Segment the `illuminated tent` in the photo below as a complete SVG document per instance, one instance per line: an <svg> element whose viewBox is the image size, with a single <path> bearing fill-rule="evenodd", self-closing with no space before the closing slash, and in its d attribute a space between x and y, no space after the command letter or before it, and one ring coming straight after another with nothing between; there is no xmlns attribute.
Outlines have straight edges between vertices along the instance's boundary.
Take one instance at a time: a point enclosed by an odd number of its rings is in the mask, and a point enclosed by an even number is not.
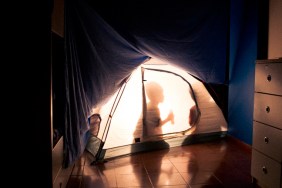
<svg viewBox="0 0 282 188"><path fill-rule="evenodd" d="M152 59L136 68L120 89L105 103L100 105L91 111L93 115L90 118L90 131L91 135L86 148L93 156L93 162L106 158L143 151L166 147L170 147L170 145L183 145L187 135L205 133L224 133L227 129L227 125L222 112L201 82L190 75L186 72L169 64ZM149 148L148 143L151 145Z"/></svg>
<svg viewBox="0 0 282 188"><path fill-rule="evenodd" d="M149 143L160 140L167 140L168 136L196 134L225 132L227 128L221 109L218 105L218 98L213 98L204 86L221 86L225 88L228 78L227 70L228 20L228 3L224 0L206 1L202 0L184 1L116 1L68 0L65 4L65 28L66 64L65 68L66 96L64 137L64 163L66 167L75 161L84 151L92 137L90 116L101 117L99 129L95 134L101 139L107 121L111 121L103 148L108 151L112 148L121 147L129 144L137 146L142 144L133 142ZM133 131L138 123L136 123L145 112L143 102L151 101L141 93L146 93L146 83L143 91L141 81L133 87L136 91L133 98L129 93L130 84L134 83L135 73L141 75L141 65L144 69L144 79L150 74L159 85L161 80L153 76L170 75L169 81L174 79L180 81L171 85L167 80L165 84L161 84L161 88L165 91L167 86L171 88L179 85L186 89L187 100L183 108L177 108L185 114L180 124L179 113L173 108L174 121L171 114L169 120L174 123L162 126L161 139L154 134L150 139L142 126L137 127L140 133ZM187 124L192 105L196 116L194 123ZM172 108L173 104L177 104L176 99L182 95L179 91L176 98L169 99L174 102L164 105L163 108ZM149 60L154 60L168 65L149 65ZM120 110L125 104L130 105L125 112ZM170 66L166 71L157 71L152 69L161 70L165 66ZM110 115L112 106L116 110L114 116ZM165 72L174 72L172 67L181 71L174 74ZM124 93L118 98L117 93L122 91L125 86ZM120 100L116 105L111 105L115 99ZM177 75L180 75L188 80L189 84ZM188 97L192 102L191 106L187 105ZM168 116L170 110L164 111L164 116ZM126 126L118 122L126 121ZM129 120L129 116L134 116L133 120ZM112 138L114 145L109 142ZM220 92L212 96L219 96ZM166 93L163 98L167 98ZM196 127L194 131L191 127ZM174 88L171 92L178 89Z"/></svg>

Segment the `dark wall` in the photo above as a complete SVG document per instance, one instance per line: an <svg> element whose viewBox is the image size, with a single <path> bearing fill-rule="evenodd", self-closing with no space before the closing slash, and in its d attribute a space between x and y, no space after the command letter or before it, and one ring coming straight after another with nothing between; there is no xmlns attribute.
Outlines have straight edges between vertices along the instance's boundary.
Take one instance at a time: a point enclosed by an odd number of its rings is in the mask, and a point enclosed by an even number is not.
<svg viewBox="0 0 282 188"><path fill-rule="evenodd" d="M64 118L65 96L65 92L64 71L65 59L64 42L64 38L57 34L53 32L52 33L52 47L51 45L52 51L52 82L53 104L53 146L55 146L57 142L61 137L63 135L64 129Z"/></svg>
<svg viewBox="0 0 282 188"><path fill-rule="evenodd" d="M7 66L2 68L2 75L7 75L1 80L8 85L7 89L1 88L2 92L9 95L8 98L3 98L2 103L6 103L9 108L1 108L10 115L4 115L1 123L2 127L7 127L10 131L3 131L6 137L4 145L8 145L9 149L2 149L2 156L7 156L8 160L4 162L8 168L7 172L9 180L5 178L8 187L15 187L16 185L20 187L39 188L52 188L52 153L51 136L52 114L51 89L51 12L52 2L49 0L34 2L17 2L17 7L13 1L11 8L5 5L5 9L11 11L12 16L8 18L9 24L2 26L10 34L4 36L4 40L8 41L3 54L10 56L1 62Z"/></svg>

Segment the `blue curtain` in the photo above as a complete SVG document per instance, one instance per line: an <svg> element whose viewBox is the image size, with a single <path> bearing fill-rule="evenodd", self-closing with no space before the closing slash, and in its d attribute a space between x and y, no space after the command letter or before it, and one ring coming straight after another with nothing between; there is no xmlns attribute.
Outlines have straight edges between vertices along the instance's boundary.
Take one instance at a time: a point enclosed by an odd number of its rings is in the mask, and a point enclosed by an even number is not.
<svg viewBox="0 0 282 188"><path fill-rule="evenodd" d="M230 68L229 81L228 112L228 118L229 122L228 129L229 134L239 139L248 144L252 144L253 114L254 88L255 62L259 54L257 54L258 46L258 29L265 29L263 28L258 28L258 1L256 0L247 1L241 0L233 0L231 3L231 23L230 28L231 30L230 35L232 40L230 40Z"/></svg>

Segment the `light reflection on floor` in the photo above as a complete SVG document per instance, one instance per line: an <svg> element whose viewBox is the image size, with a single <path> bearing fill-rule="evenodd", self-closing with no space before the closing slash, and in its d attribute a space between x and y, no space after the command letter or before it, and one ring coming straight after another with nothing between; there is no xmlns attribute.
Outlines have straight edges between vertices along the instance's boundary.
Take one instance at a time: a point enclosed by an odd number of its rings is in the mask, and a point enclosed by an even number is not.
<svg viewBox="0 0 282 188"><path fill-rule="evenodd" d="M131 156L125 156L109 160L105 163L96 164L91 166L88 160L88 154L85 152L82 157L78 160L74 166L68 183L66 188L92 188L147 187L157 187L181 188L218 187L238 188L239 187L252 187L250 171L251 161L251 147L229 136L218 140L209 142L176 147L168 149L136 154Z"/></svg>

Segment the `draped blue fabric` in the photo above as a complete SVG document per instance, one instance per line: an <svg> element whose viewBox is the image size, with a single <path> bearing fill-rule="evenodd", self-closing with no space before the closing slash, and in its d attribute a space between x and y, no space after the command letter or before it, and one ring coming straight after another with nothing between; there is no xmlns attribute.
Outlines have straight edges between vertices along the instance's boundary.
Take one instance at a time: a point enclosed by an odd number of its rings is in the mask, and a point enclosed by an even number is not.
<svg viewBox="0 0 282 188"><path fill-rule="evenodd" d="M231 16L230 33L231 37L230 44L230 60L229 89L228 106L229 134L243 141L248 144L252 144L253 115L254 96L255 63L257 58L258 36L258 1L254 0L250 1L238 0L233 0L231 3Z"/></svg>
<svg viewBox="0 0 282 188"><path fill-rule="evenodd" d="M226 70L228 26L228 3L224 0L204 1L206 0L182 1L161 1L157 0L153 2L147 1L112 1L68 0L65 4L65 31L66 63L65 73L66 85L66 100L64 146L65 159L64 164L68 166L76 160L82 153L88 139L88 124L87 120L90 115L92 108L103 102L118 89L135 68L150 58L155 58L170 62L182 68L192 75L206 83L224 84L226 80Z"/></svg>

